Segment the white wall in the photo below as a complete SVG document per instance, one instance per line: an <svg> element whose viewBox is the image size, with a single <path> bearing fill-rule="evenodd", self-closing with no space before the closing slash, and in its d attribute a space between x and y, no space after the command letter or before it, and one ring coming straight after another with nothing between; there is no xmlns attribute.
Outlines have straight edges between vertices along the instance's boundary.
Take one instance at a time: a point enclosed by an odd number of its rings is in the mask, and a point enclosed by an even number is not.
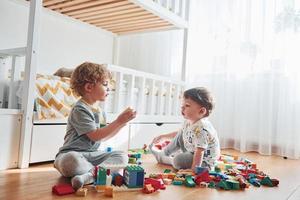
<svg viewBox="0 0 300 200"><path fill-rule="evenodd" d="M165 31L159 32L138 34L119 37L118 65L124 66L152 73L171 77L175 79L181 79L182 58L183 50L183 30L174 30L170 31Z"/></svg>
<svg viewBox="0 0 300 200"><path fill-rule="evenodd" d="M47 9L43 9L41 20L41 31L39 43L39 52L37 72L40 73L48 73L52 74L57 68L62 67L73 68L84 61L91 61L99 63L112 63L113 49L113 35L110 33L100 29L48 10ZM22 0L0 0L0 49L14 48L19 47L26 46L27 38L27 31L29 10L28 3Z"/></svg>

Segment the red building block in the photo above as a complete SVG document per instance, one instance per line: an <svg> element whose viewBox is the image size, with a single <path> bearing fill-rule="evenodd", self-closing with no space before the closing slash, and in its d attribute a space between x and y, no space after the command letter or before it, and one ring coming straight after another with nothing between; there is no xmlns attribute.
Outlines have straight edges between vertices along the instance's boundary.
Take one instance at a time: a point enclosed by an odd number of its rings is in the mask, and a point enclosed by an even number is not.
<svg viewBox="0 0 300 200"><path fill-rule="evenodd" d="M59 184L52 187L52 192L57 195L65 195L75 193L75 191L71 185L69 184Z"/></svg>
<svg viewBox="0 0 300 200"><path fill-rule="evenodd" d="M162 181L150 178L145 178L144 184L146 185L147 184L151 184L155 191L161 189L165 189L165 186L160 182Z"/></svg>
<svg viewBox="0 0 300 200"><path fill-rule="evenodd" d="M197 175L195 179L195 183L198 185L200 185L201 182L207 182L207 183L211 181L211 179L208 171L204 171L203 173Z"/></svg>

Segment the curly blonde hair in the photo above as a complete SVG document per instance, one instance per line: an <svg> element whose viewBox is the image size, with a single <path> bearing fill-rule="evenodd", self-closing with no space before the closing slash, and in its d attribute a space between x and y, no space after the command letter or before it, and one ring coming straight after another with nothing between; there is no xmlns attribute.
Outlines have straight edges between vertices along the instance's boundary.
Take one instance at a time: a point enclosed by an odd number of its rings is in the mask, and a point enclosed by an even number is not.
<svg viewBox="0 0 300 200"><path fill-rule="evenodd" d="M102 82L106 79L110 79L111 77L110 71L107 69L105 65L88 62L85 62L76 67L71 77L71 89L73 89L74 93L82 97L85 93L84 92L84 87L86 83L93 83Z"/></svg>

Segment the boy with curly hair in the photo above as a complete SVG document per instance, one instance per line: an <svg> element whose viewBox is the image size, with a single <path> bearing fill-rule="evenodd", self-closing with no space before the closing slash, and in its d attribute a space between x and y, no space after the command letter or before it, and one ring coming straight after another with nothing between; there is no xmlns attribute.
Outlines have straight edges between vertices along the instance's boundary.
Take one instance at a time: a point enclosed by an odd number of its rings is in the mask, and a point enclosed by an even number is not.
<svg viewBox="0 0 300 200"><path fill-rule="evenodd" d="M98 101L105 101L108 94L108 81L110 77L110 73L105 66L93 63L85 62L77 67L72 74L71 81L71 87L75 93L81 97L74 105L68 118L66 133L63 146L60 148L55 160L54 165L61 174L66 177L72 177L71 182L74 189L78 189L84 185L94 182L94 171L95 167L101 164L128 164L128 159L127 154L121 151L103 152L98 150L101 141L106 140L116 135L120 129L126 125L126 123L135 118L136 112L129 108L119 115L116 119L106 126L106 122L104 113L99 107L94 105Z"/></svg>

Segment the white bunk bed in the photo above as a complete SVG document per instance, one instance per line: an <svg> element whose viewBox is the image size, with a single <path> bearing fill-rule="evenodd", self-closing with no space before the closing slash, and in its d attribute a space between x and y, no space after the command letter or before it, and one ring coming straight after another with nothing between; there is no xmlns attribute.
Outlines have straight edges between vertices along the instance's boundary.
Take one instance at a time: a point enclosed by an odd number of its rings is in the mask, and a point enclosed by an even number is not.
<svg viewBox="0 0 300 200"><path fill-rule="evenodd" d="M4 73L0 73L0 106L7 109L0 109L0 118L8 119L7 114L14 117L8 124L16 123L17 125L12 129L13 134L18 135L16 143L20 142L20 147L11 146L7 147L14 151L14 159L1 165L0 169L17 167L26 168L31 163L53 160L58 148L62 145L66 126L66 119L35 119L33 111L34 95L36 74L37 44L39 32L39 17L42 4L41 0L31 0L28 34L28 46L23 48L0 50L0 65L0 69L9 69ZM184 89L184 81L170 80L169 78L113 65L108 64L108 68L112 71L115 82L115 86L106 104L102 105L107 112L108 123L114 119L124 107L131 106L136 109L138 113L137 118L124 128L118 136L109 141L110 146L124 150L130 148L141 148L145 141L150 141L154 133L158 134L165 131L172 131L180 126L181 118L179 110L180 98ZM188 1L178 0L152 1L144 0L109 0L94 1L88 0L44 0L43 5L48 8L110 31L118 35L147 31L166 30L177 28L188 28L185 14L188 10ZM23 78L22 100L18 101L16 95L17 87ZM94 19L102 18L104 23L95 23L86 19L87 15ZM23 68L18 66L24 57L26 62ZM186 46L187 31L183 40ZM102 148L107 147L108 143L103 142ZM10 65L10 69L1 66ZM185 67L183 65L183 78ZM185 58L185 48L183 54Z"/></svg>

